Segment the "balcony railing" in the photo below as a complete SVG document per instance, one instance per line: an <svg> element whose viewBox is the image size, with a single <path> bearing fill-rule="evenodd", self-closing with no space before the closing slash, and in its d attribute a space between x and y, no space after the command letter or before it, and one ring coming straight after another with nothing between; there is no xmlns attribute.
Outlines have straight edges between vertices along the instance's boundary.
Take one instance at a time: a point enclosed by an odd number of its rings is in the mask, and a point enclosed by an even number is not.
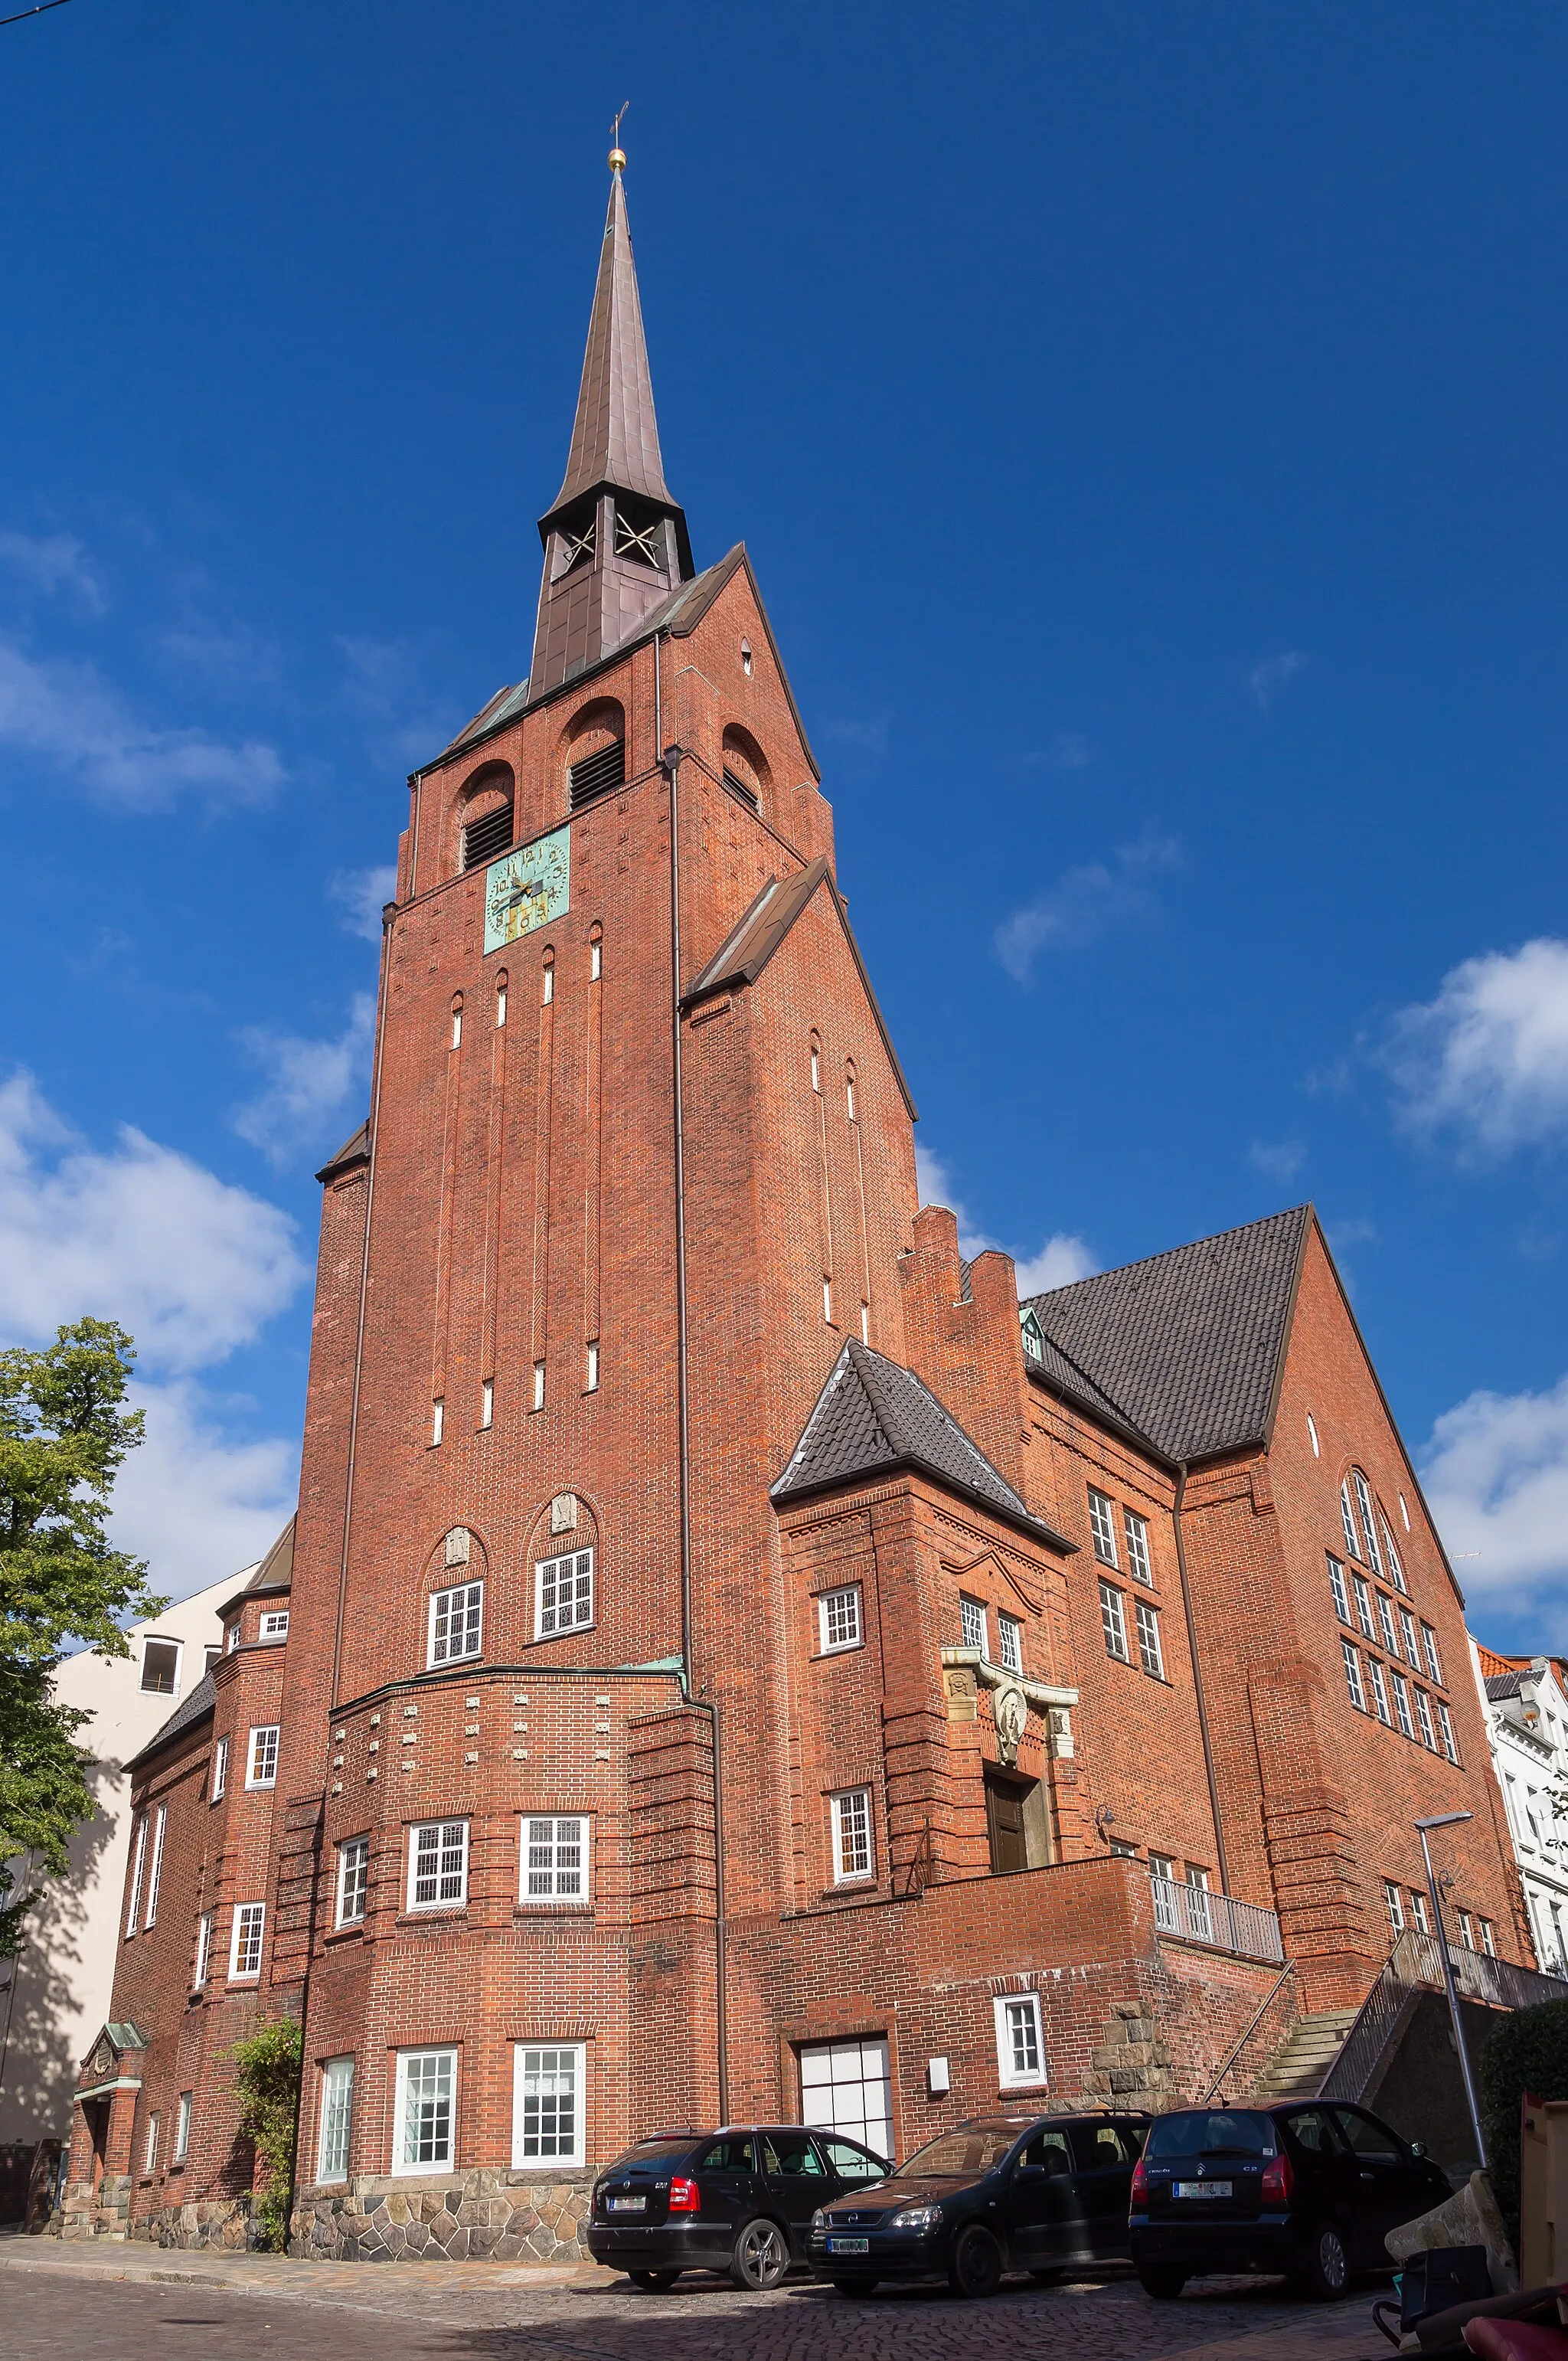
<svg viewBox="0 0 1568 2361"><path fill-rule="evenodd" d="M1159 1932L1247 1958L1279 1964L1284 1957L1277 1916L1266 1908L1234 1899L1211 1890L1154 1874L1150 1880L1156 1925Z"/></svg>
<svg viewBox="0 0 1568 2361"><path fill-rule="evenodd" d="M1434 1937L1408 1927L1398 1937L1321 2085L1319 2096L1357 2102L1371 2091L1387 2053L1403 2033L1412 1999L1419 1991L1440 1992L1443 1989L1440 1948ZM1568 1997L1568 1981L1542 1974L1450 1943L1450 1957L1460 1996L1499 2009L1512 2010Z"/></svg>

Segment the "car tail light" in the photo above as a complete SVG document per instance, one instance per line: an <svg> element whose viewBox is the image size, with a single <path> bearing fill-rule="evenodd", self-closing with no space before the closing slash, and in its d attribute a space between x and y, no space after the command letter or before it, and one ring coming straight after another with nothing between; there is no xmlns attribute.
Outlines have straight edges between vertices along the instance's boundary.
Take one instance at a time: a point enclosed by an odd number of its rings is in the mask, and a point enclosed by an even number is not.
<svg viewBox="0 0 1568 2361"><path fill-rule="evenodd" d="M701 2211L697 2183L690 2177L674 2176L671 2180L668 2205L669 2212L695 2213Z"/></svg>
<svg viewBox="0 0 1568 2361"><path fill-rule="evenodd" d="M1263 2172L1260 2194L1265 2202L1288 2202L1293 2188L1293 2170L1288 2157L1282 2151L1268 2160Z"/></svg>
<svg viewBox="0 0 1568 2361"><path fill-rule="evenodd" d="M1148 2186L1146 2167L1144 2158L1140 2156L1135 2167L1131 2183L1131 2200L1133 2203L1146 2202Z"/></svg>

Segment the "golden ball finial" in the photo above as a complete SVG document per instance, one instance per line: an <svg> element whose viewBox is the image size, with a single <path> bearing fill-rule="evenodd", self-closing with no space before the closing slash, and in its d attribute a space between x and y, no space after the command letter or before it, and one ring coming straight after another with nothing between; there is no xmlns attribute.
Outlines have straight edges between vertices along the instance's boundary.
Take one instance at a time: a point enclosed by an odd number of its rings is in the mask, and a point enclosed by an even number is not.
<svg viewBox="0 0 1568 2361"><path fill-rule="evenodd" d="M614 172L619 172L624 170L627 160L624 151L618 146L611 148L608 159L609 169Z"/></svg>

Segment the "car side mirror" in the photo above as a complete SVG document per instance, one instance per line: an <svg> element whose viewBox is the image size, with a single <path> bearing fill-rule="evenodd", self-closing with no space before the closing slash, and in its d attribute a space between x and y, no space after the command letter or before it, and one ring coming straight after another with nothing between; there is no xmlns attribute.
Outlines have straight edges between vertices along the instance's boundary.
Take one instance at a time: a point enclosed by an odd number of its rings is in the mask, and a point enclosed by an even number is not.
<svg viewBox="0 0 1568 2361"><path fill-rule="evenodd" d="M1409 2153L1412 2158L1419 2159L1424 2158L1427 2154L1427 2147L1424 2141L1418 2139L1409 2143Z"/></svg>
<svg viewBox="0 0 1568 2361"><path fill-rule="evenodd" d="M1022 2180L1042 2180L1045 2176L1044 2169L1039 2164L1021 2164L1015 2169L1014 2179Z"/></svg>

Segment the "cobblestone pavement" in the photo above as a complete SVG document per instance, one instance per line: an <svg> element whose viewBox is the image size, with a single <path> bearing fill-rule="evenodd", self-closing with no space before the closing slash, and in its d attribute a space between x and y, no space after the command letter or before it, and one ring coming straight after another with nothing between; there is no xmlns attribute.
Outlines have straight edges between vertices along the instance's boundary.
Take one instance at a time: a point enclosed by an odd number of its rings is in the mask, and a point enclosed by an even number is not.
<svg viewBox="0 0 1568 2361"><path fill-rule="evenodd" d="M767 2297L740 2296L720 2280L691 2277L665 2296L641 2295L611 2274L480 2266L295 2264L280 2258L205 2257L133 2247L63 2249L48 2241L0 2239L0 2351L23 2361L992 2361L999 2344L1023 2349L1063 2348L1082 2361L1373 2361L1387 2349L1370 2322L1371 2284L1343 2304L1319 2308L1287 2300L1277 2282L1201 2281L1175 2303L1155 2304L1125 2276L1045 2290L1011 2283L990 2302L962 2303L940 2289L890 2292L852 2302L798 2280Z"/></svg>

